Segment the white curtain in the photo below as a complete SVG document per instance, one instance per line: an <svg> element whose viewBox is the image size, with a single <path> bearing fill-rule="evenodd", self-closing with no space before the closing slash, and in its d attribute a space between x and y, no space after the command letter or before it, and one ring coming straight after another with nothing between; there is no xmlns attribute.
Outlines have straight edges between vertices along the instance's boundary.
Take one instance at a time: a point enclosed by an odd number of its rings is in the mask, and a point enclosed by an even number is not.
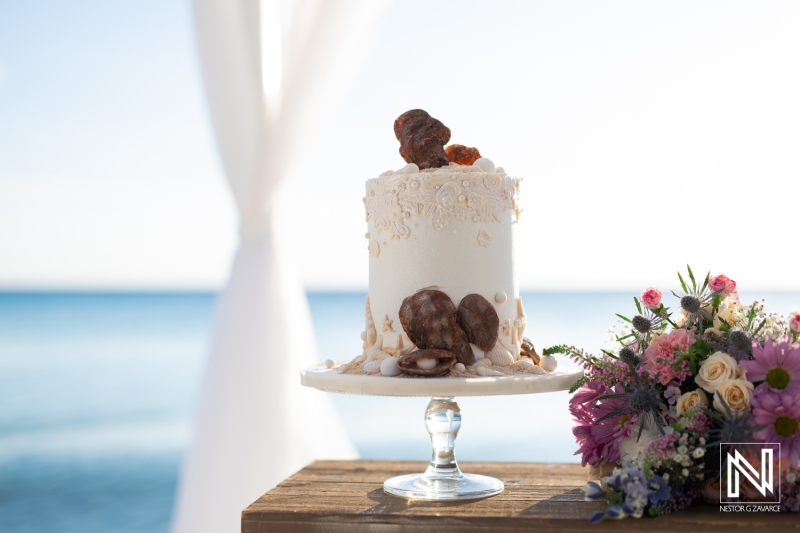
<svg viewBox="0 0 800 533"><path fill-rule="evenodd" d="M183 466L173 521L174 533L229 532L240 531L240 513L251 501L315 458L352 458L357 455L326 393L300 388L298 370L316 361L311 319L302 285L281 251L282 242L273 234L275 207L284 202L297 207L290 216L305 216L302 199L281 197L282 184L298 175L303 153L313 149L317 133L324 129L378 29L388 0L194 0L196 33L210 114L223 166L239 211L241 240L228 284L218 300L208 362L197 412L193 442Z"/></svg>

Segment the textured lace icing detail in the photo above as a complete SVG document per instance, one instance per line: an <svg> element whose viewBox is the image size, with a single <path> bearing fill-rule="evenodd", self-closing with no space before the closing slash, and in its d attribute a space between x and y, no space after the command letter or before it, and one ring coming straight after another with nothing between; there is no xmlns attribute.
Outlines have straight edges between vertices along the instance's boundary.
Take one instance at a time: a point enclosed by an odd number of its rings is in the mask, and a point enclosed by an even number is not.
<svg viewBox="0 0 800 533"><path fill-rule="evenodd" d="M440 230L446 227L451 217L464 221L471 220L477 222L492 223L501 221L504 211L510 209L518 220L519 179L500 174L478 173L436 173L396 174L386 175L367 181L365 203L367 220L373 220L377 232L388 231L393 239L406 239L412 232L405 222L413 215L427 216L431 227Z"/></svg>

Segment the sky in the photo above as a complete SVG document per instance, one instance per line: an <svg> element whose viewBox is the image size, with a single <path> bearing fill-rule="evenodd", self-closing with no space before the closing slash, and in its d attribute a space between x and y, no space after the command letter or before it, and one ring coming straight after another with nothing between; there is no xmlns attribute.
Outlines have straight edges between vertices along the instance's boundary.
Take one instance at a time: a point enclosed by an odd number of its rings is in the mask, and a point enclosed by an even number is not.
<svg viewBox="0 0 800 533"><path fill-rule="evenodd" d="M392 130L393 119L410 108L424 108L452 129L452 142L474 146L513 176L523 177L517 261L521 287L536 290L637 290L650 285L674 286L675 272L688 263L697 271L725 272L749 290L799 290L796 208L800 185L800 3L788 1L560 2L474 2L406 0L393 2L321 145L311 146L303 174L289 184L282 214L292 257L309 289L365 289L368 273L362 195L365 180L403 165ZM0 1L0 289L217 289L225 282L237 243L237 215L219 162L205 104L188 1L99 2L79 0L57 3Z"/></svg>

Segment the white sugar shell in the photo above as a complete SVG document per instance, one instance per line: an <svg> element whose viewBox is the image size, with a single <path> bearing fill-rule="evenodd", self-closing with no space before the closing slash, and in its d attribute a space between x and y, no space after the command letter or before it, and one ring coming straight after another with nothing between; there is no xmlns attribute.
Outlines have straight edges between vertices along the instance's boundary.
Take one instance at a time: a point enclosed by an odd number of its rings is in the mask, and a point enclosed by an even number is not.
<svg viewBox="0 0 800 533"><path fill-rule="evenodd" d="M482 157L478 159L473 163L474 166L478 166L485 172L490 173L495 170L495 165L491 160L487 158Z"/></svg>
<svg viewBox="0 0 800 533"><path fill-rule="evenodd" d="M387 357L381 361L380 367L380 371L383 376L391 377L398 376L402 372L397 364L398 358L394 357Z"/></svg>
<svg viewBox="0 0 800 533"><path fill-rule="evenodd" d="M485 356L485 352L480 348L476 345L470 343L470 348L471 346L476 361L479 360L483 359Z"/></svg>
<svg viewBox="0 0 800 533"><path fill-rule="evenodd" d="M510 365L512 369L519 370L527 371L536 366L534 362L530 358L526 357L522 357L511 365Z"/></svg>
<svg viewBox="0 0 800 533"><path fill-rule="evenodd" d="M500 366L510 366L515 360L512 354L499 343L496 343L494 347L489 351L485 353L485 357L491 361L493 365Z"/></svg>
<svg viewBox="0 0 800 533"><path fill-rule="evenodd" d="M558 365L558 360L553 356L551 355L541 356L539 366L546 371L549 372L555 371Z"/></svg>
<svg viewBox="0 0 800 533"><path fill-rule="evenodd" d="M336 365L335 361L334 361L331 359L327 359L325 362L325 366L330 369L334 368Z"/></svg>
<svg viewBox="0 0 800 533"><path fill-rule="evenodd" d="M382 350L380 342L376 344L366 350L366 360L363 367L364 372L371 374L376 374L381 372L381 364L384 359L390 357L390 354Z"/></svg>
<svg viewBox="0 0 800 533"><path fill-rule="evenodd" d="M492 366L492 361L486 358L485 358L475 362L470 368L474 370L479 367L488 367Z"/></svg>
<svg viewBox="0 0 800 533"><path fill-rule="evenodd" d="M476 369L477 374L484 377L489 376L503 376L504 374L500 372L490 368L481 366Z"/></svg>
<svg viewBox="0 0 800 533"><path fill-rule="evenodd" d="M457 371L458 372L465 372L466 370L466 368L464 364L462 363L457 363L453 366L453 370Z"/></svg>
<svg viewBox="0 0 800 533"><path fill-rule="evenodd" d="M396 173L399 174L410 174L419 173L420 170L417 164L413 163L410 163L405 166L397 171Z"/></svg>

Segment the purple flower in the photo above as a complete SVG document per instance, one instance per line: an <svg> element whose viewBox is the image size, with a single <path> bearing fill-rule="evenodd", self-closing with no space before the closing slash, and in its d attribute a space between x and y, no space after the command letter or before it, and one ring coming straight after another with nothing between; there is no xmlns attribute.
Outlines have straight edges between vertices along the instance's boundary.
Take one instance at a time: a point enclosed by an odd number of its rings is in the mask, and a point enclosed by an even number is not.
<svg viewBox="0 0 800 533"><path fill-rule="evenodd" d="M647 481L647 485L650 491L649 501L652 506L658 506L666 502L670 497L670 488L668 483L661 475L652 475Z"/></svg>
<svg viewBox="0 0 800 533"><path fill-rule="evenodd" d="M757 343L753 344L752 354L754 359L741 361L739 365L747 371L747 379L753 383L763 381L756 390L765 389L781 393L800 394L800 345L790 343L790 338L786 337L779 342L775 342L769 339L766 340L763 348Z"/></svg>
<svg viewBox="0 0 800 533"><path fill-rule="evenodd" d="M757 441L767 443L780 443L780 457L788 458L791 464L797 466L800 462L800 396L795 396L788 394L778 394L766 389L758 391L752 401L753 413L756 426L763 427L754 433L754 437Z"/></svg>
<svg viewBox="0 0 800 533"><path fill-rule="evenodd" d="M620 519L625 518L629 514L623 506L619 505L614 505L610 507L605 511L605 517L612 519Z"/></svg>
<svg viewBox="0 0 800 533"><path fill-rule="evenodd" d="M598 422L598 420L620 408L624 405L623 400L612 398L597 401L599 397L609 394L618 394L623 392L619 386L609 389L599 381L593 380L584 385L570 400L570 411L575 418L576 426L572 428L580 449L574 455L582 454L582 466L589 464L597 468L602 462L614 463L619 460L619 442L630 435L632 426L636 420L636 416L622 415L611 416Z"/></svg>
<svg viewBox="0 0 800 533"><path fill-rule="evenodd" d="M604 491L596 482L590 481L583 487L585 501L596 501L602 499L605 495Z"/></svg>
<svg viewBox="0 0 800 533"><path fill-rule="evenodd" d="M590 520L589 518L590 523L595 524L602 522L602 521L605 517L605 510L601 510L596 512L591 515Z"/></svg>

